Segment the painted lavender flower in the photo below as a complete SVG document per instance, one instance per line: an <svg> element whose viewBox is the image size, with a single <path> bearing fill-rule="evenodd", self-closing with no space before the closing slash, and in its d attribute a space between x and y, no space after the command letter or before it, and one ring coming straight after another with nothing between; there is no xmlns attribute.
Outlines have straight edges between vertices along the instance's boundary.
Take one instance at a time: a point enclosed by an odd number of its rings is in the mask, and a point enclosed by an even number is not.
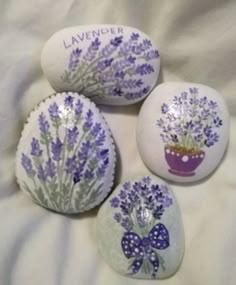
<svg viewBox="0 0 236 285"><path fill-rule="evenodd" d="M189 90L183 92L178 96L174 97L172 104L163 103L161 107L162 116L157 121L157 125L161 130L160 135L165 145L165 157L167 162L171 168L169 171L173 174L184 176L191 176L195 174L193 171L200 165L205 156L204 147L208 148L214 146L219 141L219 137L218 129L224 124L218 113L218 103L208 99L206 96L200 97L197 88L189 88Z"/></svg>
<svg viewBox="0 0 236 285"><path fill-rule="evenodd" d="M95 121L93 110L84 108L83 102L75 97L71 96L66 96L63 104L59 106L55 101L50 105L47 112L41 112L38 118L39 137L32 137L30 152L21 154L21 163L32 184L23 183L25 188L33 197L36 202L48 208L61 212L65 212L69 213L82 211L96 202L97 198L100 197L103 185L103 179L107 173L110 160L110 152L105 146L106 138L106 134L102 124Z"/></svg>
<svg viewBox="0 0 236 285"><path fill-rule="evenodd" d="M139 181L134 183L127 182L123 185L118 195L114 197L110 200L111 207L115 209L114 220L125 230L121 242L121 247L125 257L131 261L129 269L130 269L130 274L136 274L140 271L151 275L154 279L160 267L161 266L164 271L164 262L159 253L159 250L163 250L169 247L170 243L169 233L164 224L160 222L166 209L172 205L172 199L170 196L167 186L160 184L154 184L150 177L146 177Z"/></svg>
<svg viewBox="0 0 236 285"><path fill-rule="evenodd" d="M128 40L124 40L123 35L113 37L108 44L103 45L98 37L92 41L87 50L83 51L80 49L76 48L71 51L69 58L68 68L66 69L61 77L63 81L71 85L74 90L83 93L91 98L101 98L105 96L119 97L122 96L128 100L136 100L145 97L152 87L144 84L145 80L142 79L155 72L153 63L159 56L157 49L153 49L151 41L147 39L143 39L138 33L132 33Z"/></svg>

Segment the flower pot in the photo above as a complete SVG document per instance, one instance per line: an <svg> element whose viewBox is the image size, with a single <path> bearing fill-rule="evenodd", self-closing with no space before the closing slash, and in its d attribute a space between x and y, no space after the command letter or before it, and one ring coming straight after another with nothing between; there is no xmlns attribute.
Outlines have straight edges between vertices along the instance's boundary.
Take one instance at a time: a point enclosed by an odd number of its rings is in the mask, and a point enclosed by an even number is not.
<svg viewBox="0 0 236 285"><path fill-rule="evenodd" d="M169 172L175 175L182 176L194 176L195 174L195 169L200 165L203 160L205 156L205 152L201 150L196 152L192 152L190 153L182 151L178 151L175 147L165 146L165 158L169 166L170 167Z"/></svg>

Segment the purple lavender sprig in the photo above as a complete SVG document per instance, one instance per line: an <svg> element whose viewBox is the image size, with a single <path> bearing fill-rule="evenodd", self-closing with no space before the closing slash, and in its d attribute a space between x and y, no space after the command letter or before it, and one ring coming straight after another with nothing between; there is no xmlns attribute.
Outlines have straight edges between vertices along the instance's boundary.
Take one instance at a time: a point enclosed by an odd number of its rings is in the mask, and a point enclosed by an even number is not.
<svg viewBox="0 0 236 285"><path fill-rule="evenodd" d="M77 127L75 126L72 128L67 130L67 144L68 150L72 150L78 141L79 132Z"/></svg>
<svg viewBox="0 0 236 285"><path fill-rule="evenodd" d="M40 147L39 140L33 137L32 141L31 142L31 155L34 156L38 157L41 156L43 151L42 150Z"/></svg>
<svg viewBox="0 0 236 285"><path fill-rule="evenodd" d="M70 55L69 63L68 65L68 69L73 72L75 71L80 61L79 59L81 55L82 51L82 49L76 48L77 49L73 49Z"/></svg>
<svg viewBox="0 0 236 285"><path fill-rule="evenodd" d="M53 160L52 159L48 159L50 160L46 161L45 170L45 175L50 178L54 178L56 174L56 166Z"/></svg>
<svg viewBox="0 0 236 285"><path fill-rule="evenodd" d="M101 55L105 58L107 58L111 56L117 49L121 44L123 41L123 36L118 36L120 37L116 37L110 40L109 44L104 47L101 51Z"/></svg>
<svg viewBox="0 0 236 285"><path fill-rule="evenodd" d="M136 69L137 74L144 75L150 74L154 72L154 67L153 69L152 65L148 64L145 63L145 64L138 65Z"/></svg>
<svg viewBox="0 0 236 285"><path fill-rule="evenodd" d="M128 100L134 100L138 98L142 98L146 96L149 92L151 88L149 87L151 86L147 86L145 87L141 90L136 92L130 92L125 94L125 98Z"/></svg>
<svg viewBox="0 0 236 285"><path fill-rule="evenodd" d="M41 133L43 136L48 135L49 131L49 123L46 118L44 114L42 112L39 116L38 123L39 121L39 128L41 132Z"/></svg>
<svg viewBox="0 0 236 285"><path fill-rule="evenodd" d="M98 51L101 44L101 40L100 42L99 38L96 38L95 40L91 42L91 44L88 48L88 50L86 54L84 55L83 59L86 61L90 62L94 60L96 56Z"/></svg>
<svg viewBox="0 0 236 285"><path fill-rule="evenodd" d="M60 120L61 111L60 113L59 108L59 107L57 103L55 102L54 102L49 106L48 110L50 117L50 119L54 122L58 120Z"/></svg>
<svg viewBox="0 0 236 285"><path fill-rule="evenodd" d="M78 119L79 117L80 119L83 109L83 104L79 98L76 102L75 107L75 113Z"/></svg>
<svg viewBox="0 0 236 285"><path fill-rule="evenodd" d="M33 177L35 175L35 171L33 169L32 162L31 160L26 154L22 153L21 159L21 163L27 174L28 175L31 177Z"/></svg>
<svg viewBox="0 0 236 285"><path fill-rule="evenodd" d="M74 97L72 96L67 96L64 101L65 108L66 107L70 109L73 109L74 99Z"/></svg>
<svg viewBox="0 0 236 285"><path fill-rule="evenodd" d="M219 134L217 130L223 125L223 121L218 115L217 108L218 110L218 103L211 100L208 100L206 96L200 97L197 88L188 88L190 89L173 98L173 103L171 106L166 103L162 103L161 110L162 116L157 121L157 125L161 130L160 136L165 144L184 149L187 151L198 151L205 146L210 147L219 141Z"/></svg>
<svg viewBox="0 0 236 285"><path fill-rule="evenodd" d="M89 109L86 114L85 121L83 125L83 130L86 131L90 130L91 126L92 128L93 122L93 112Z"/></svg>
<svg viewBox="0 0 236 285"><path fill-rule="evenodd" d="M140 181L133 183L125 183L121 189L118 195L114 197L110 200L111 207L116 208L118 211L115 212L114 218L117 222L117 215L119 215L119 222L123 228L127 231L135 230L134 229L138 232L140 228L153 226L153 219L155 222L156 219L160 220L166 209L172 205L172 199L169 194L169 191L162 185L151 183L150 177L146 177ZM149 215L146 214L148 210Z"/></svg>
<svg viewBox="0 0 236 285"><path fill-rule="evenodd" d="M53 160L57 161L61 160L61 156L62 152L63 144L58 136L54 142L53 140L51 144L51 148L52 156Z"/></svg>

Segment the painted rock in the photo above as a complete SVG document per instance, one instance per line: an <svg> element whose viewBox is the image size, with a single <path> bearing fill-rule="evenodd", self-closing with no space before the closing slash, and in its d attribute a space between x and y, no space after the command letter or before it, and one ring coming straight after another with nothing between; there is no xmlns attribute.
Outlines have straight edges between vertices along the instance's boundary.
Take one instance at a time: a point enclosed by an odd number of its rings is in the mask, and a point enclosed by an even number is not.
<svg viewBox="0 0 236 285"><path fill-rule="evenodd" d="M155 177L151 176L147 176L133 181L129 181L117 187L109 198L102 206L99 211L97 219L97 238L99 251L109 265L115 270L121 274L129 276L134 278L149 279L157 278L158 279L169 277L176 272L180 265L184 254L184 234L180 211L176 200L173 193L167 184Z"/></svg>
<svg viewBox="0 0 236 285"><path fill-rule="evenodd" d="M199 84L180 82L172 82L162 84L155 88L152 93L144 103L141 109L138 120L137 129L137 143L140 154L144 162L150 169L154 173L172 181L181 182L192 182L203 178L210 174L219 164L223 156L228 143L229 133L229 113L226 105L221 95L215 90L207 86Z"/></svg>
<svg viewBox="0 0 236 285"><path fill-rule="evenodd" d="M97 103L113 105L126 105L138 102L147 96L154 86L158 78L160 62L159 53L151 39L146 35L137 29L129 27L112 25L92 25L90 26L80 26L67 28L56 33L51 37L45 45L42 52L41 61L42 68L47 78L55 90L59 92L64 91L73 91L82 93Z"/></svg>
<svg viewBox="0 0 236 285"><path fill-rule="evenodd" d="M113 183L115 160L115 156L113 142L108 126L94 103L87 98L76 93L69 92L54 95L41 102L35 110L31 112L23 131L18 145L16 157L16 175L19 186L26 193L37 203L42 206L55 211L65 213L76 213L85 211L98 205L106 196L110 190Z"/></svg>

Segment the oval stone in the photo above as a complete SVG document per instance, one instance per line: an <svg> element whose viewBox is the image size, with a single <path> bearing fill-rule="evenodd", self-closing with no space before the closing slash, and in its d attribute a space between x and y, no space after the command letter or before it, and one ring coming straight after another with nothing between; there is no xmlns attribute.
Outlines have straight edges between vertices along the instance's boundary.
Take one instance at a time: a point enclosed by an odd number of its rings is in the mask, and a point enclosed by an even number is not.
<svg viewBox="0 0 236 285"><path fill-rule="evenodd" d="M16 175L18 183L21 189L30 196L33 201L42 206L55 211L65 213L76 213L85 211L98 205L106 196L112 187L114 174L115 160L115 155L113 141L108 127L104 119L94 103L87 98L76 93L68 92L70 93L59 93L48 98L37 106L31 113L25 125L18 145L16 157Z"/></svg>
<svg viewBox="0 0 236 285"><path fill-rule="evenodd" d="M207 86L199 84L183 82L168 82L160 85L154 89L142 106L139 116L137 126L137 142L139 151L142 159L152 172L169 180L185 183L199 180L209 175L219 164L223 156L226 149L229 137L229 113L225 102L221 95L215 90Z"/></svg>
<svg viewBox="0 0 236 285"><path fill-rule="evenodd" d="M108 264L115 270L121 274L134 278L149 279L159 279L166 278L174 274L180 266L184 252L184 233L180 210L175 197L169 186L161 180L153 176L148 176L118 185L110 197L101 207L98 214L96 226L98 247L100 253Z"/></svg>
<svg viewBox="0 0 236 285"><path fill-rule="evenodd" d="M147 96L154 86L157 80L159 72L160 62L159 52L150 38L142 32L134 28L117 25L91 25L89 26L77 26L64 29L57 32L48 40L43 49L41 59L42 68L47 78L54 89L59 92L64 91L73 91L81 93L88 97L97 103L112 105L126 105L138 102Z"/></svg>

